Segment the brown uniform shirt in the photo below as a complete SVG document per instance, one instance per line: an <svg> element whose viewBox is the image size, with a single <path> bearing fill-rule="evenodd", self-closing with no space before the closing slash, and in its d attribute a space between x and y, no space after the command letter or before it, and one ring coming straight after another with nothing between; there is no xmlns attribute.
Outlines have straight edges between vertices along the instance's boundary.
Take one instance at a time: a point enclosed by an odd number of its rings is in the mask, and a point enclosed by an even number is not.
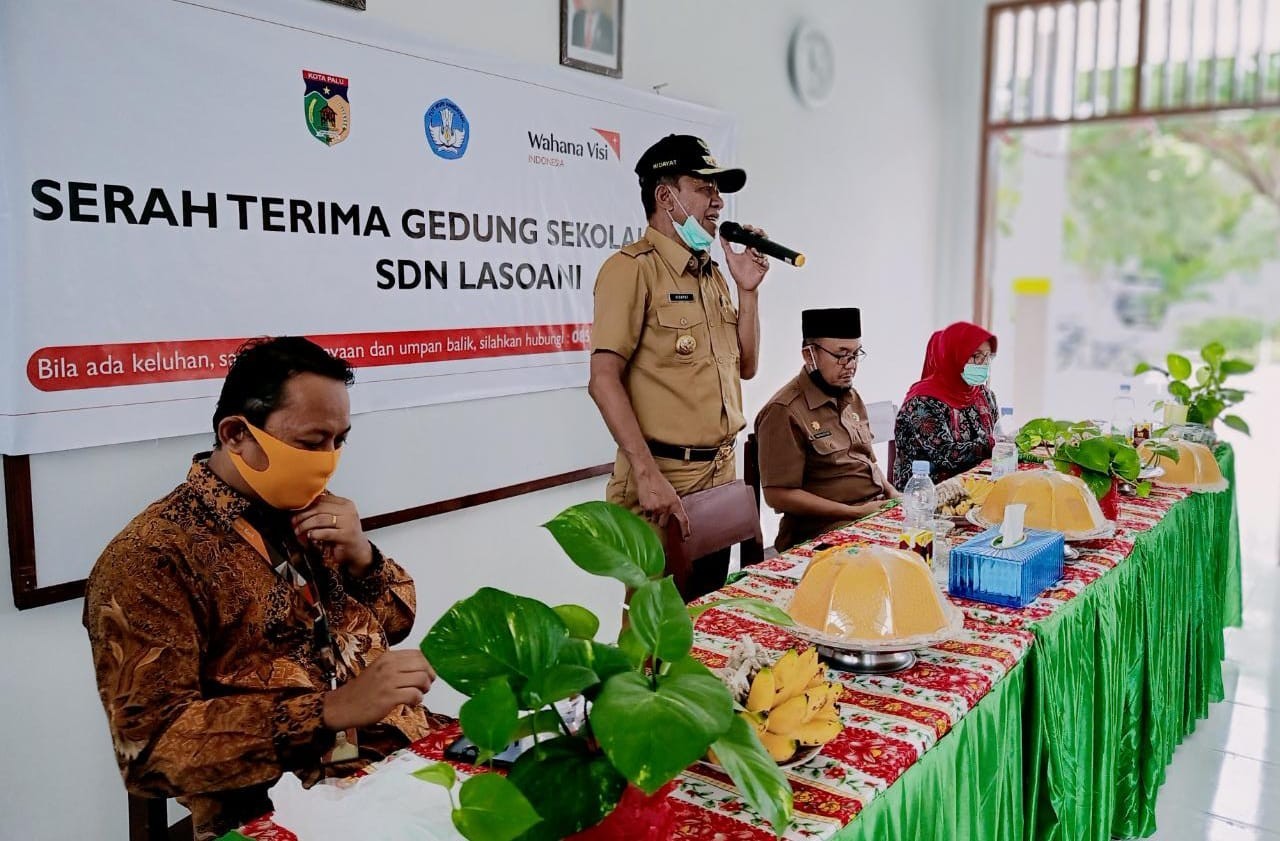
<svg viewBox="0 0 1280 841"><path fill-rule="evenodd" d="M708 254L696 256L682 244L649 227L642 238L612 255L602 266L595 285L592 351L616 353L628 362L622 379L645 439L673 445L704 448L730 443L745 424L742 406L737 312L726 280ZM735 476L731 457L713 462L691 462L657 459L658 465L680 495L729 481ZM635 509L635 487L625 455L619 452L609 492L610 500Z"/></svg>
<svg viewBox="0 0 1280 841"><path fill-rule="evenodd" d="M298 553L307 550L335 645L337 680L344 683L369 665L413 628L416 599L412 578L391 559L379 559L360 580L325 564L317 552L300 547L286 524L267 529L280 516L254 506L197 461L183 484L135 518L105 549L88 578L84 611L99 688L120 769L129 791L148 796L177 797L192 810L198 838L212 838L272 809L265 791L288 770L310 785L325 775L348 773L427 734L428 722L423 708L399 707L377 725L358 731L361 760L325 767L321 756L334 745L334 734L323 725L323 697L329 686L316 647L314 615L295 584L284 579L232 526L242 517L293 564Z"/></svg>
<svg viewBox="0 0 1280 841"><path fill-rule="evenodd" d="M855 389L838 399L819 390L804 370L770 399L755 421L762 487L797 488L843 504L858 504L887 494L890 486L876 461L872 447L873 439L864 403ZM775 546L781 551L818 536L842 521L784 514Z"/></svg>

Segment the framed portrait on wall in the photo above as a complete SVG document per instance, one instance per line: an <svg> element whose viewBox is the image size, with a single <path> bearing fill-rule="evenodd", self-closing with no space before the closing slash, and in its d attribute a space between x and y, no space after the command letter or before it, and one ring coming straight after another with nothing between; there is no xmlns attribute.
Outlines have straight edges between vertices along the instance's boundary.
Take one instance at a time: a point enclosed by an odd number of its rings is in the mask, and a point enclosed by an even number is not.
<svg viewBox="0 0 1280 841"><path fill-rule="evenodd" d="M560 0L560 64L616 78L622 76L623 0Z"/></svg>

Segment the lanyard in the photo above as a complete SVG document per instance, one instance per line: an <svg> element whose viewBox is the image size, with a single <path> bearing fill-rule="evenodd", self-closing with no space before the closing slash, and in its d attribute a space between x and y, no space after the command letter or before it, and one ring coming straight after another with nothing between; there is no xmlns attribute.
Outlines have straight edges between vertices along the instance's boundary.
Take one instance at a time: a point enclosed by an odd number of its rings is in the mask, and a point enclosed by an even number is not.
<svg viewBox="0 0 1280 841"><path fill-rule="evenodd" d="M311 612L313 620L315 653L331 689L337 689L336 670L336 649L328 619L319 591L316 577L305 554L301 557L305 566L305 575L297 570L291 562L272 546L268 544L257 529L241 517L232 524L235 531L271 566L278 576L299 590L304 601Z"/></svg>

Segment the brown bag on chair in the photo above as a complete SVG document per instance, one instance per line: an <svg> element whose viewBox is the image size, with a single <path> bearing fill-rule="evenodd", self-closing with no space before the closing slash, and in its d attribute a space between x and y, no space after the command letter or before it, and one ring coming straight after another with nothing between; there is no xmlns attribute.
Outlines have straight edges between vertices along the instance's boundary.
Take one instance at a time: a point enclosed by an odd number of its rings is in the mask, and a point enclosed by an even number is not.
<svg viewBox="0 0 1280 841"><path fill-rule="evenodd" d="M745 541L763 542L759 515L752 489L740 479L688 495L681 498L690 526L691 535L688 540L683 539L680 523L674 516L667 521L665 547L668 571L674 576L676 587L683 594L694 561L717 551Z"/></svg>

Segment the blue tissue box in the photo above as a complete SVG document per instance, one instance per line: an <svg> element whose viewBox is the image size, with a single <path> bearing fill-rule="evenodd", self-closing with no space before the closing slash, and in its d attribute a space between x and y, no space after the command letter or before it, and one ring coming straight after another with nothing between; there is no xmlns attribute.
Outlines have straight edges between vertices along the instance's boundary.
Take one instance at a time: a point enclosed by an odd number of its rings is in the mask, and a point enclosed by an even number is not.
<svg viewBox="0 0 1280 841"><path fill-rule="evenodd" d="M1026 529L1024 542L1010 549L998 549L991 544L1000 534L999 528L991 528L956 547L950 552L948 590L954 596L1007 607L1022 608L1034 601L1040 593L1061 579L1065 544L1062 532Z"/></svg>

